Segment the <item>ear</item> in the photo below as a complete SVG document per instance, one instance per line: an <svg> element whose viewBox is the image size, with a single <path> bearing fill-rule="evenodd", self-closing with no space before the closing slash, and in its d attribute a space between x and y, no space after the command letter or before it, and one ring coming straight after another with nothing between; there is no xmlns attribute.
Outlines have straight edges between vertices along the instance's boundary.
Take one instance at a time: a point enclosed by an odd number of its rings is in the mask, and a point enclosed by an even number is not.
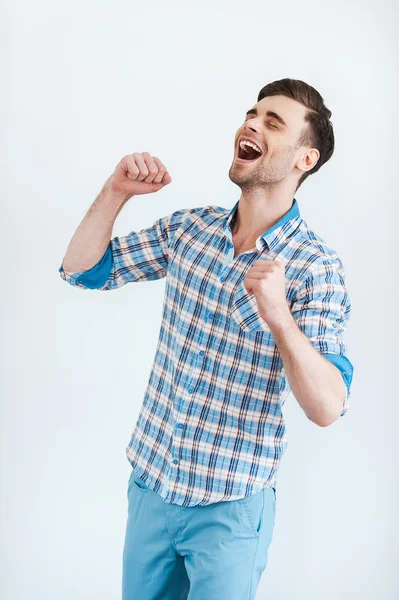
<svg viewBox="0 0 399 600"><path fill-rule="evenodd" d="M308 171L312 169L316 164L319 159L320 155L319 151L315 148L310 148L306 150L306 151L298 161L296 166L302 171Z"/></svg>

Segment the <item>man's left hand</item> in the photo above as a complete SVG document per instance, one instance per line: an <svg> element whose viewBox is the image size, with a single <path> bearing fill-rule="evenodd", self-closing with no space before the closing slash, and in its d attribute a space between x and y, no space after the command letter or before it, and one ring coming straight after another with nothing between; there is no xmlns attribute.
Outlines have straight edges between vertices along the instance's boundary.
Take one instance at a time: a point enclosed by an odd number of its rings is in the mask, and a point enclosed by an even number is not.
<svg viewBox="0 0 399 600"><path fill-rule="evenodd" d="M288 322L292 317L286 297L285 286L285 265L281 261L273 260L258 259L247 272L243 283L247 291L254 294L257 302L259 312L270 328L284 325L284 322Z"/></svg>

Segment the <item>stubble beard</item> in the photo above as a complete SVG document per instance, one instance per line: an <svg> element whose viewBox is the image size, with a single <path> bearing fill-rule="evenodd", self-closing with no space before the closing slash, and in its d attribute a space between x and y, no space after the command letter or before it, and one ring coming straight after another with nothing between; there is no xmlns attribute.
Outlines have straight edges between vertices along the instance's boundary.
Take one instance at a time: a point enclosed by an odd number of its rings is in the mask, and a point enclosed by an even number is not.
<svg viewBox="0 0 399 600"><path fill-rule="evenodd" d="M233 162L229 170L229 177L231 181L240 187L242 191L259 188L278 188L281 183L291 172L297 147L289 146L275 156L269 161L265 163L263 157L258 159L259 163L253 163L252 166L247 166Z"/></svg>

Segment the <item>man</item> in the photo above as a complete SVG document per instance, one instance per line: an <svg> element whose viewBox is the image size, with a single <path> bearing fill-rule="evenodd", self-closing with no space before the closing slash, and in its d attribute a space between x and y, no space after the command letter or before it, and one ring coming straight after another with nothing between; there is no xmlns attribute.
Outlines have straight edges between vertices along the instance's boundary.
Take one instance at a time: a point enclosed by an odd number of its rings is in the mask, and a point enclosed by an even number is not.
<svg viewBox="0 0 399 600"><path fill-rule="evenodd" d="M346 354L343 334L351 307L339 255L302 220L294 193L309 175L316 172L331 156L335 145L330 113L318 91L300 80L285 79L268 84L262 89L235 136L234 157L228 177L241 188L241 196L231 210L214 205L182 209L155 221L152 227L110 239L115 218L130 197L157 191L172 181L162 161L146 152L123 157L70 241L60 272L64 280L83 289L112 290L131 282L148 281L166 277L164 306L158 345L144 401L126 453L132 467L128 488L128 516L123 559L123 600L183 599L232 600L253 599L266 563L275 521L277 471L287 444L282 408L290 388L309 420L325 428L347 412L353 367ZM218 134L210 132L216 148Z"/></svg>

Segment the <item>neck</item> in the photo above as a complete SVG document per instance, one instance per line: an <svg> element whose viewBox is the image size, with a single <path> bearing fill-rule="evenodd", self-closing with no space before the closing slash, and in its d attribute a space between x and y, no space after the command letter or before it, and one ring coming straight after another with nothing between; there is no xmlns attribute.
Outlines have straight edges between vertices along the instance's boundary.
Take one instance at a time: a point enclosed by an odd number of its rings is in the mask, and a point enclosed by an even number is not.
<svg viewBox="0 0 399 600"><path fill-rule="evenodd" d="M274 225L292 206L295 194L291 191L285 193L281 190L271 191L259 189L243 190L231 226L233 235L243 241L255 244L257 238Z"/></svg>

